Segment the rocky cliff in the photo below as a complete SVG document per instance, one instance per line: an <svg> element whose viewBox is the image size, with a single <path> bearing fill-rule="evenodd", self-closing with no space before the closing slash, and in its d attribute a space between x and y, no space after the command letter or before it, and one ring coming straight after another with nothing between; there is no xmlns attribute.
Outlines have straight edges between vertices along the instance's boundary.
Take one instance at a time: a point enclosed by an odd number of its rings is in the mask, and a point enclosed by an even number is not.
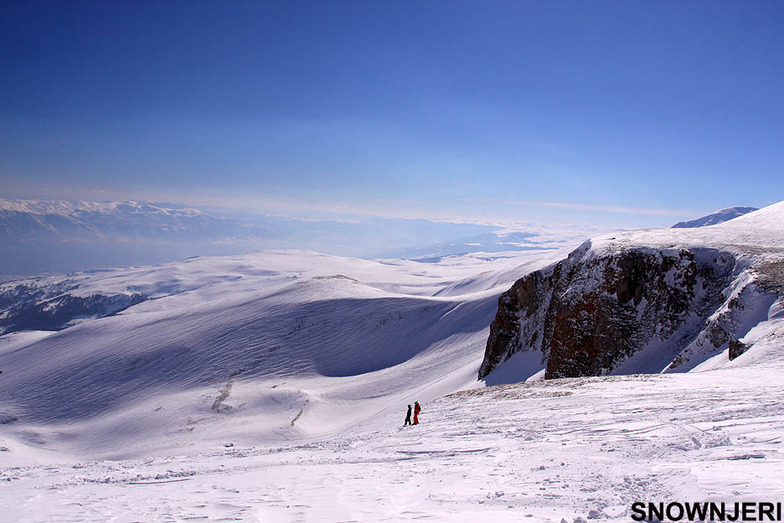
<svg viewBox="0 0 784 523"><path fill-rule="evenodd" d="M781 266L783 240L779 225L761 229L757 240L750 234L737 234L742 228L728 223L709 228L707 233L684 231L649 231L602 238L597 242L586 242L566 259L522 278L500 297L498 311L492 325L479 375L481 380L517 353L528 352L540 358L545 378L552 378L671 371L687 371L730 347L733 359L743 353L743 345L739 340L756 324L767 319L768 310L779 296L780 288L764 281L777 281L776 271L764 268ZM782 214L784 207L779 203L775 215ZM754 219L745 224L754 229Z"/></svg>

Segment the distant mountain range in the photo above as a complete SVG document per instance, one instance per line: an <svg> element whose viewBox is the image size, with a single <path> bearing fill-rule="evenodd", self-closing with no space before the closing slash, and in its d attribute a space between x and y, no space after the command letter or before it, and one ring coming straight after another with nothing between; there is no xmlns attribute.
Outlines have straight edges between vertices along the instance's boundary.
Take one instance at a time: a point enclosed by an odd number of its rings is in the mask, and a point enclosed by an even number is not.
<svg viewBox="0 0 784 523"><path fill-rule="evenodd" d="M486 224L441 222L428 220L353 216L297 217L266 214L262 212L200 209L180 204L130 201L110 202L15 200L0 198L0 240L4 248L0 250L0 277L8 278L26 275L165 263L195 256L236 255L258 250L307 249L327 254L365 258L414 258L432 262L444 256L474 252L495 252L527 250L551 251L578 244L601 230L588 227L546 227L530 224L511 229Z"/></svg>
<svg viewBox="0 0 784 523"><path fill-rule="evenodd" d="M164 263L196 256L233 255L259 250L308 249L327 254L365 258L406 258L432 262L446 256L476 252L488 253L526 250L553 251L566 246L575 246L590 237L609 231L586 227L549 227L527 223L507 230L491 225L357 216L299 217L202 209L176 203L131 201L111 202L17 200L0 198L0 277L6 278L27 275ZM733 207L687 222L676 223L675 228L696 227L717 224L753 210L748 207Z"/></svg>
<svg viewBox="0 0 784 523"><path fill-rule="evenodd" d="M676 223L672 228L693 228L714 225L728 221L759 209L752 207L732 207L730 208L722 209L710 214L693 220Z"/></svg>
<svg viewBox="0 0 784 523"><path fill-rule="evenodd" d="M267 238L276 236L272 230L225 217L211 215L198 209L167 203L152 203L131 201L115 202L79 202L24 200L8 200L0 198L0 239L5 241L80 240L162 240L221 239L225 238L238 239Z"/></svg>

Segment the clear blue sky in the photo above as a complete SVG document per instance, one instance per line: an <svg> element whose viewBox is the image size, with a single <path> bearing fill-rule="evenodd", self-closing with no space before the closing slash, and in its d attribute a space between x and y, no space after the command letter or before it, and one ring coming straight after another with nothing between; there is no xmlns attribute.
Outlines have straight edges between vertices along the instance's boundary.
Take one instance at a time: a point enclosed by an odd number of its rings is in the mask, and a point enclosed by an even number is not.
<svg viewBox="0 0 784 523"><path fill-rule="evenodd" d="M382 215L552 221L626 226L663 225L732 204L762 206L784 198L784 1L389 1L220 1L46 2L5 0L0 8L0 196L152 199L276 210L341 210Z"/></svg>

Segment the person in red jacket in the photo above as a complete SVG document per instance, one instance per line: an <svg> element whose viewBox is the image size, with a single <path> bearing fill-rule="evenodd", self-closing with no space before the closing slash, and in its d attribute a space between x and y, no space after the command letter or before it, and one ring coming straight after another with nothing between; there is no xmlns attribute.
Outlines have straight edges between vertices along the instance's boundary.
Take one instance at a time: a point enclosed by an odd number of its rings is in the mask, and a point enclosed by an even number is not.
<svg viewBox="0 0 784 523"><path fill-rule="evenodd" d="M418 402L419 401L415 401L414 408L414 419L413 424L415 425L419 423L418 418L421 408Z"/></svg>

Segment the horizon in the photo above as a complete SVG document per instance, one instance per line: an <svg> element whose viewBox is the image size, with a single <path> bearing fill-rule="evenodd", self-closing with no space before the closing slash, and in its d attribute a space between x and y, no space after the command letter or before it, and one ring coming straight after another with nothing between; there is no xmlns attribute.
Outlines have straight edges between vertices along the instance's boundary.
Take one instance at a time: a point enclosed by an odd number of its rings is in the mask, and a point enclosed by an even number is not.
<svg viewBox="0 0 784 523"><path fill-rule="evenodd" d="M565 228L583 227L587 230L630 230L640 228L671 228L676 222L668 223L671 218L683 217L685 221L700 219L719 212L734 209L760 209L768 206L757 208L751 206L739 205L718 209L700 214L697 210L685 215L683 211L672 209L641 209L552 202L520 202L535 207L546 207L585 210L611 214L653 216L659 217L668 222L662 226L642 227L606 227L568 222L517 221L477 217L456 217L425 215L418 216L379 212L369 208L363 209L304 207L281 207L281 211L277 212L247 204L237 204L238 200L233 200L234 206L224 203L200 204L186 201L122 198L114 199L106 197L102 199L55 197L16 197L0 194L0 201L15 203L64 204L77 208L80 204L93 205L116 204L143 204L169 209L191 209L213 215L228 217L247 216L279 218L297 221L359 223L363 220L384 220L421 221L459 225L475 225L499 229L527 227L536 228L540 227ZM781 202L776 201L768 205L773 205Z"/></svg>
<svg viewBox="0 0 784 523"><path fill-rule="evenodd" d="M31 276L177 262L191 258L240 255L264 251L310 251L327 255L375 260L404 259L425 263L439 263L446 258L457 257L493 259L523 255L527 252L567 252L588 240L597 239L609 233L644 229L603 227L581 224L564 224L486 220L421 218L320 212L311 208L300 212L278 213L185 205L168 202L115 201L9 200L0 196L0 232L7 248L0 251L0 281ZM719 211L695 220L666 224L667 228L679 226L698 227L703 224L730 219L732 214ZM737 208L742 214L751 208Z"/></svg>
<svg viewBox="0 0 784 523"><path fill-rule="evenodd" d="M534 223L626 228L664 227L733 206L763 207L782 199L784 113L777 87L784 78L784 43L778 35L784 12L780 3L712 2L637 4L608 2L593 4L565 1L552 4L496 2L480 6L467 2L321 4L312 2L219 4L211 2L119 5L98 3L6 2L0 18L0 45L9 52L0 66L6 79L0 99L0 194L12 198L160 201L205 207L288 214L352 215L480 223Z"/></svg>

